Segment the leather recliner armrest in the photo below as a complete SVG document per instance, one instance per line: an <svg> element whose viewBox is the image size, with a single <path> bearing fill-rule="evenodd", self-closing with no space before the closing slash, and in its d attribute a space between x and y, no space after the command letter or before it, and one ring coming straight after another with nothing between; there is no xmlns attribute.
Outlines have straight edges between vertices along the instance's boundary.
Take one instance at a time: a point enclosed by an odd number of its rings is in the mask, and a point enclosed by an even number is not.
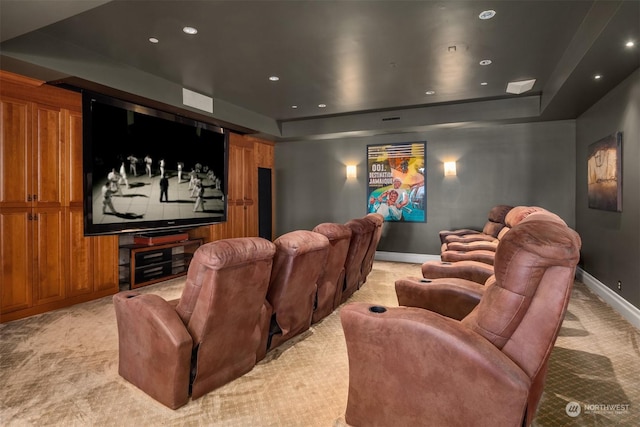
<svg viewBox="0 0 640 427"><path fill-rule="evenodd" d="M496 238L494 241L484 241L462 242L455 242L447 243L446 249L449 250L462 251L483 250L487 250L495 252L497 249L499 242Z"/></svg>
<svg viewBox="0 0 640 427"><path fill-rule="evenodd" d="M464 235L459 235L461 236L455 235L447 236L445 240L447 244L456 242L457 243L467 243L477 241L483 241L496 242L497 240L496 238L490 235L483 233L474 233L476 234Z"/></svg>
<svg viewBox="0 0 640 427"><path fill-rule="evenodd" d="M136 292L122 292L114 295L113 300L116 313L119 341L119 374L158 401L173 409L182 406L188 401L193 340L178 314L170 304L159 296L151 294L140 294Z"/></svg>
<svg viewBox="0 0 640 427"><path fill-rule="evenodd" d="M405 307L386 308L365 303L351 303L342 308L340 315L346 340L349 363L349 392L345 420L351 426L405 426L424 425L427 419L429 425L520 426L525 413L530 380L521 368L487 340L455 320L421 309Z"/></svg>
<svg viewBox="0 0 640 427"><path fill-rule="evenodd" d="M446 250L442 251L440 256L442 261L447 262L472 261L476 261L484 263L493 266L495 259L495 251L480 250L466 251L460 251Z"/></svg>
<svg viewBox="0 0 640 427"><path fill-rule="evenodd" d="M432 311L453 319L460 320L470 313L477 305L484 292L484 286L468 280L456 278L430 279L408 277L395 281L395 289L399 305L403 306L420 308Z"/></svg>
<svg viewBox="0 0 640 427"><path fill-rule="evenodd" d="M447 236L459 236L473 234L478 234L482 232L481 231L467 228L462 228L464 229L448 230L443 230L439 231L439 235L441 242L442 243L446 243Z"/></svg>
<svg viewBox="0 0 640 427"><path fill-rule="evenodd" d="M423 277L428 279L449 278L459 278L469 280L483 285L489 277L494 274L493 266L482 262L474 261L442 262L444 261L428 261L423 263L421 268Z"/></svg>

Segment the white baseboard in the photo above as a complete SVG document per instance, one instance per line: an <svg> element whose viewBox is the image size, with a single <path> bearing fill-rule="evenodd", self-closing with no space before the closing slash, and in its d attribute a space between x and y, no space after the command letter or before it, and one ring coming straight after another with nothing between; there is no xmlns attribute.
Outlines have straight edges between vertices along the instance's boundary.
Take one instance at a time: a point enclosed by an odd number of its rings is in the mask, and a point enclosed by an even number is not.
<svg viewBox="0 0 640 427"><path fill-rule="evenodd" d="M640 329L640 309L637 308L587 272L578 267L576 271L576 277L588 287L588 288L599 296L617 312L628 321L637 328Z"/></svg>
<svg viewBox="0 0 640 427"><path fill-rule="evenodd" d="M420 264L427 261L434 260L440 260L440 255L431 255L411 253L386 252L380 251L376 251L375 256L375 260L384 261L398 262L411 263L416 263Z"/></svg>
<svg viewBox="0 0 640 427"><path fill-rule="evenodd" d="M577 279L584 283L588 288L599 296L617 312L628 321L637 328L640 329L640 310L585 271L578 267L576 271L576 275ZM375 256L375 260L384 261L414 263L420 264L426 261L436 260L440 260L440 255L435 255L376 251Z"/></svg>

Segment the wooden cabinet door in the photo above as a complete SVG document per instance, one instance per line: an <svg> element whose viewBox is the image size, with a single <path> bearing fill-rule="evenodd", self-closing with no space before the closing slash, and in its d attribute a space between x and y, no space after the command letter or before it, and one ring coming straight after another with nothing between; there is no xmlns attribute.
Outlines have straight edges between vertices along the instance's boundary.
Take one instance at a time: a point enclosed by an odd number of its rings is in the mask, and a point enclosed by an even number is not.
<svg viewBox="0 0 640 427"><path fill-rule="evenodd" d="M1 294L0 305L0 311L4 313L27 308L32 305L32 247L31 243L32 233L32 222L29 218L30 213L22 209L6 209L0 208L0 257L1 268L0 275L0 290Z"/></svg>
<svg viewBox="0 0 640 427"><path fill-rule="evenodd" d="M93 291L93 275L94 268L91 264L91 242L90 238L85 237L83 231L83 213L82 209L73 208L69 209L69 213L67 218L68 224L68 236L66 242L68 248L69 258L69 277L67 283L67 292L69 297L90 293Z"/></svg>
<svg viewBox="0 0 640 427"><path fill-rule="evenodd" d="M18 207L27 208L32 204L27 200L31 192L31 155L30 150L31 130L31 113L30 102L4 97L0 99L0 121L2 125L0 133L0 204L4 207Z"/></svg>
<svg viewBox="0 0 640 427"><path fill-rule="evenodd" d="M228 217L230 237L244 237L257 235L257 218L255 198L253 193L255 177L253 154L253 149L251 145L242 140L240 136L234 138L230 138L229 157L229 178Z"/></svg>
<svg viewBox="0 0 640 427"><path fill-rule="evenodd" d="M260 167L270 169L274 169L274 146L261 140L255 140L254 146L255 152L255 163L256 167Z"/></svg>
<svg viewBox="0 0 640 427"><path fill-rule="evenodd" d="M118 272L118 236L85 237L83 229L83 213L82 208L70 208L68 216L68 232L67 243L69 254L69 273L67 291L68 297L104 291L111 291L115 292L119 291Z"/></svg>
<svg viewBox="0 0 640 427"><path fill-rule="evenodd" d="M83 162L82 117L82 113L65 110L65 139L67 143L67 162L66 169L67 173L66 188L67 187L65 205L73 207L83 207Z"/></svg>
<svg viewBox="0 0 640 427"><path fill-rule="evenodd" d="M33 226L33 248L34 257L33 281L34 301L35 305L57 301L65 298L65 267L69 258L65 246L66 232L66 216L64 210L54 209L34 209L32 222Z"/></svg>
<svg viewBox="0 0 640 427"><path fill-rule="evenodd" d="M31 174L33 180L31 196L36 207L63 207L64 189L65 167L64 155L65 145L63 135L62 113L60 108L47 106L35 103L34 107L32 147L30 156L32 161Z"/></svg>
<svg viewBox="0 0 640 427"><path fill-rule="evenodd" d="M93 292L107 291L118 292L119 288L118 263L119 245L118 240L118 236L101 236L90 238L92 246L92 256L91 263L93 274Z"/></svg>
<svg viewBox="0 0 640 427"><path fill-rule="evenodd" d="M258 224L257 201L257 168L255 164L253 148L243 148L243 155L244 196L245 218L245 236L258 236Z"/></svg>

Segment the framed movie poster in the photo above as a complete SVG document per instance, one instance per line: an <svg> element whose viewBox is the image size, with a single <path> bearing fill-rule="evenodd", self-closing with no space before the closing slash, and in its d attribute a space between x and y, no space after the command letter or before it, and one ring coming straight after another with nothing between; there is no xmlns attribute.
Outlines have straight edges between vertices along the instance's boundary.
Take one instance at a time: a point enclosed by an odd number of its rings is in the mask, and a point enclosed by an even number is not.
<svg viewBox="0 0 640 427"><path fill-rule="evenodd" d="M386 221L395 222L426 222L426 181L425 164L426 142L419 142L399 143L372 145L367 145L367 176L368 188L367 206L368 212L376 212L382 214Z"/></svg>
<svg viewBox="0 0 640 427"><path fill-rule="evenodd" d="M602 210L622 212L622 132L617 132L589 145L587 165L588 171L588 207Z"/></svg>

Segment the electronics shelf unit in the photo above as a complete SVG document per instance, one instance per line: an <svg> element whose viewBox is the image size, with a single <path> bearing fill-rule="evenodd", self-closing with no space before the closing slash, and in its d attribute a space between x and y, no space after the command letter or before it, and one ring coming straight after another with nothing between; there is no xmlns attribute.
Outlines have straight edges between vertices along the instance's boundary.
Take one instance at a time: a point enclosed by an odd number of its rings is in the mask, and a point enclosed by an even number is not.
<svg viewBox="0 0 640 427"><path fill-rule="evenodd" d="M203 242L203 239L192 239L176 242L152 245L130 244L120 246L120 284L128 283L131 290L137 288L184 275L186 274L194 253Z"/></svg>

